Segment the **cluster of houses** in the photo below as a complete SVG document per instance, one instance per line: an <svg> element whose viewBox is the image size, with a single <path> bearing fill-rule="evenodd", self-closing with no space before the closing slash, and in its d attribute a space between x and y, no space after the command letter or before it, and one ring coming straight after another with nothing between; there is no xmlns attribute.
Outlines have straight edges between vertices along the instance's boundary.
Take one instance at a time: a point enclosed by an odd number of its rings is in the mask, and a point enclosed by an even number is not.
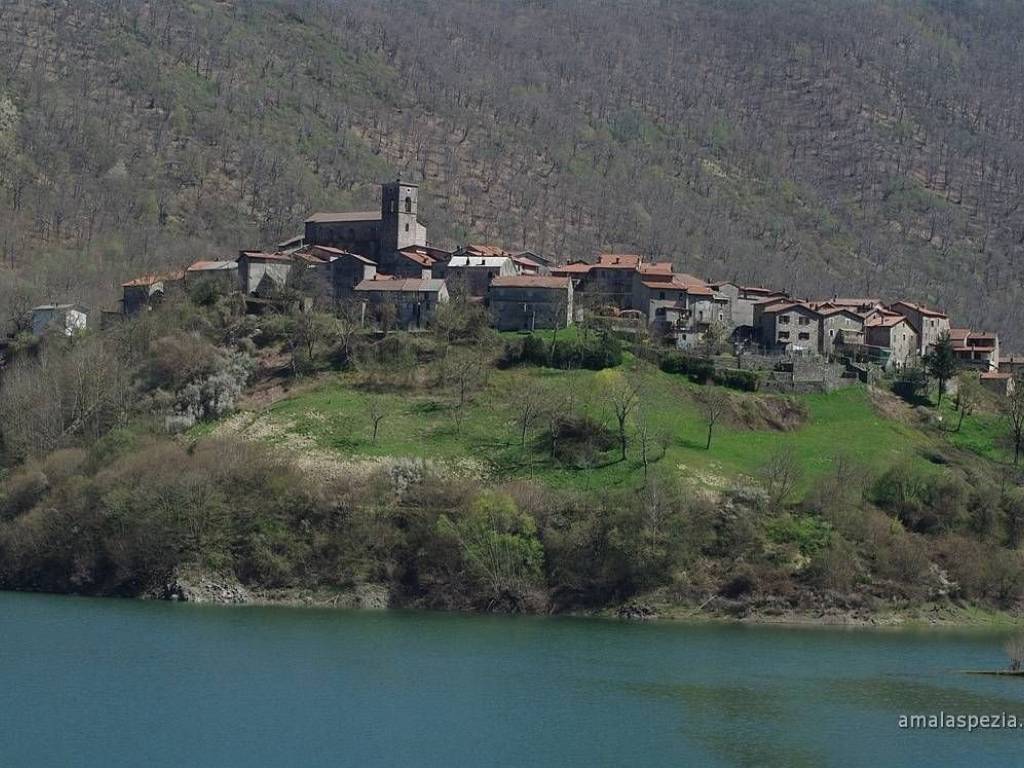
<svg viewBox="0 0 1024 768"><path fill-rule="evenodd" d="M254 313L281 302L284 295L357 309L366 325L413 330L429 327L440 307L457 294L486 307L492 325L499 330L532 330L570 326L585 310L649 329L682 350L699 348L711 335L746 350L766 355L841 357L874 363L887 371L911 366L927 354L944 332L949 334L961 365L979 370L982 379L995 389L1011 386L1013 374L1024 370L1024 358L1001 358L997 334L953 327L945 312L909 301L884 302L875 298L798 299L783 291L729 281L714 282L676 271L670 261L647 261L635 254L602 253L593 260L560 263L530 251L517 252L490 245L467 245L450 251L428 245L426 226L418 219L418 186L400 180L382 185L380 211L315 212L306 222L303 233L269 251L244 249L233 260L197 261L178 273L141 276L124 283L119 315L136 315L175 290L195 291L201 286L241 294ZM33 330L56 325L69 334L86 323L86 310L74 305L47 305L33 311Z"/></svg>

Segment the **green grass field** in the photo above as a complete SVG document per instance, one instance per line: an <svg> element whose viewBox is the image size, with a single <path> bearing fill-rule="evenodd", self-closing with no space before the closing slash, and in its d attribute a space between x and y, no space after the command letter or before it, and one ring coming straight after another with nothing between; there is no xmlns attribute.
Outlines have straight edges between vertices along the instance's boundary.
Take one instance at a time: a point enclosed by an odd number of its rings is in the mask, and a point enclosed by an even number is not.
<svg viewBox="0 0 1024 768"><path fill-rule="evenodd" d="M882 416L873 407L866 387L855 387L834 393L794 397L807 413L799 427L784 432L763 424L724 423L716 427L711 450L705 450L706 425L691 395L700 388L679 377L642 365L642 372L628 374L624 368L598 372L524 368L492 372L484 388L473 394L457 427L451 392L416 389L368 395L361 391L357 377L349 374L334 375L311 389L278 402L257 418L272 420L279 429L311 439L318 447L350 456L394 456L451 459L471 458L489 463L499 475L536 477L551 485L594 489L637 485L642 478L639 446L634 439L624 463L610 450L605 463L586 469L565 468L549 462L543 449L534 443L543 425L532 426L530 445L522 450L516 424L515 392L538 391L538 397L560 398L571 392L577 409L612 427L615 418L606 394L627 374L642 382L644 408L651 428L666 435L667 448L652 447L652 471L673 473L701 485L728 485L740 477L754 475L772 452L786 447L796 455L803 469L805 487L840 455L877 471L904 460L926 469L934 465L925 457L947 439L941 432L922 430ZM993 459L994 429L989 415L968 418L961 432L948 438L954 445ZM377 397L387 414L380 426L376 442L371 441L372 423L367 411L368 397ZM735 403L778 403L778 398L732 392Z"/></svg>

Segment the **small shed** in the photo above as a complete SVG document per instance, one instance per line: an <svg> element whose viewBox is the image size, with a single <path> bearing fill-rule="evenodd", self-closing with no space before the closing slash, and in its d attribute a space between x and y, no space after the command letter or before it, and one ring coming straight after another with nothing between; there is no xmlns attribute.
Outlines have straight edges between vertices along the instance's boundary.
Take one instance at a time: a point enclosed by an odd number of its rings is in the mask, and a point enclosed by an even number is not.
<svg viewBox="0 0 1024 768"><path fill-rule="evenodd" d="M31 315L32 333L36 336L40 336L49 330L68 336L86 329L88 325L89 310L81 304L52 304L42 305L32 308Z"/></svg>

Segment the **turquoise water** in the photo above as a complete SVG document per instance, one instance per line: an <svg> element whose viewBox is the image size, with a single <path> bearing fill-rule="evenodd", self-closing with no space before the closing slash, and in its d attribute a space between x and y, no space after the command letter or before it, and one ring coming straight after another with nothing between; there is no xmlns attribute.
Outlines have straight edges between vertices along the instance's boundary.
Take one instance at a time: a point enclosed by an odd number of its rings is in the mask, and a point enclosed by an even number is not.
<svg viewBox="0 0 1024 768"><path fill-rule="evenodd" d="M1002 666L1004 635L992 632L881 631L672 624L636 624L584 619L484 617L406 612L352 612L275 608L224 608L0 593L0 766L787 766L1011 766L1024 764L1024 731L910 731L898 729L898 714L1008 712L1024 718L1024 679L965 676L956 670Z"/></svg>

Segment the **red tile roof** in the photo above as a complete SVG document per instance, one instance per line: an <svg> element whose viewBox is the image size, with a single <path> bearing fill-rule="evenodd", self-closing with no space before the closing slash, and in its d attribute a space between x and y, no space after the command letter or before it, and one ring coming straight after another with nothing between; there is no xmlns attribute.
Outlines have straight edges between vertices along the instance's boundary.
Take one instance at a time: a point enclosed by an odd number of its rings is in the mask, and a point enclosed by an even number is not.
<svg viewBox="0 0 1024 768"><path fill-rule="evenodd" d="M483 244L468 244L464 250L471 255L486 257L510 257L514 255L499 246Z"/></svg>
<svg viewBox="0 0 1024 768"><path fill-rule="evenodd" d="M567 290L569 283L569 279L565 277L529 275L519 275L515 276L498 276L492 279L490 286L495 287L504 287L543 288Z"/></svg>
<svg viewBox="0 0 1024 768"><path fill-rule="evenodd" d="M639 270L642 275L667 275L671 276L673 273L673 266L672 262L655 262L651 263L640 263Z"/></svg>
<svg viewBox="0 0 1024 768"><path fill-rule="evenodd" d="M251 260L264 261L271 261L292 262L292 256L278 253L268 253L257 251L242 251L239 258L245 257Z"/></svg>
<svg viewBox="0 0 1024 768"><path fill-rule="evenodd" d="M779 304L773 304L765 308L763 314L774 314L789 311L793 309L801 309L813 314L818 314L814 309L804 302L794 301L789 301Z"/></svg>
<svg viewBox="0 0 1024 768"><path fill-rule="evenodd" d="M575 274L588 274L593 265L583 262L573 262L552 268L552 274L564 274L566 275Z"/></svg>
<svg viewBox="0 0 1024 768"><path fill-rule="evenodd" d="M889 310L901 305L909 309L917 312L925 316L944 318L948 317L945 313L935 309L930 308L926 306L903 300L901 300L889 305Z"/></svg>
<svg viewBox="0 0 1024 768"><path fill-rule="evenodd" d="M865 326L872 327L894 327L902 322L908 322L905 316L897 314L888 314L876 313L865 319Z"/></svg>
<svg viewBox="0 0 1024 768"><path fill-rule="evenodd" d="M216 271L224 271L233 269L237 269L237 262L233 261L222 261L201 260L190 265L185 272Z"/></svg>
<svg viewBox="0 0 1024 768"><path fill-rule="evenodd" d="M184 271L177 272L164 274L154 274L137 277L122 284L122 287L131 287L150 286L159 282L172 282L184 279Z"/></svg>
<svg viewBox="0 0 1024 768"><path fill-rule="evenodd" d="M641 262L641 256L633 254L599 254L596 266L601 268L622 269L638 269Z"/></svg>

